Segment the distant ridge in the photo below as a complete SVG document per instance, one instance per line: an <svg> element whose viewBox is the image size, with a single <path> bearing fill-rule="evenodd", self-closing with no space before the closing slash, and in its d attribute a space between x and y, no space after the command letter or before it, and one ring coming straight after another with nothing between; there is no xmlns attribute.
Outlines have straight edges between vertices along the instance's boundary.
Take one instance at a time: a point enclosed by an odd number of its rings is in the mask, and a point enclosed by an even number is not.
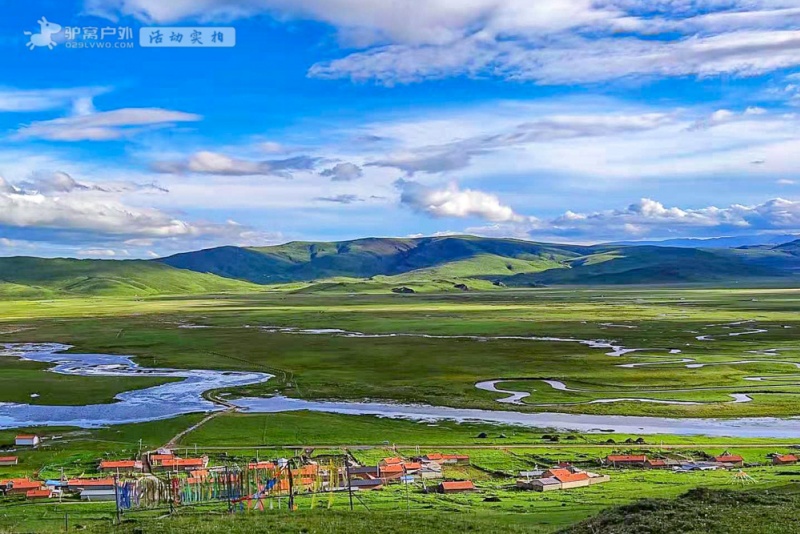
<svg viewBox="0 0 800 534"><path fill-rule="evenodd" d="M472 236L444 236L417 238L369 238L337 242L294 242L262 248L224 247L180 254L157 260L170 266L263 284L320 281L341 278L374 280L386 284L433 280L449 282L466 279L487 281L512 286L527 286L547 284L621 284L731 282L752 279L786 278L800 267L800 255L794 255L789 244L743 249L727 248L721 249L631 245L602 245L588 246L542 243L513 239L484 238Z"/></svg>
<svg viewBox="0 0 800 534"><path fill-rule="evenodd" d="M680 238L659 240L639 241L624 241L609 243L607 245L650 246L672 247L689 248L732 248L756 246L778 245L797 240L800 236L788 234L775 235L767 234L759 235L739 236L708 238Z"/></svg>

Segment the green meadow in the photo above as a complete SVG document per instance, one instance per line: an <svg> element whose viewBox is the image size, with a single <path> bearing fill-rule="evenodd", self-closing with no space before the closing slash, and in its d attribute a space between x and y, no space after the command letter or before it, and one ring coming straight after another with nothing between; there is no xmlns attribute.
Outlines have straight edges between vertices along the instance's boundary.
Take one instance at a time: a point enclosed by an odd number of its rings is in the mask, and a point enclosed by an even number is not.
<svg viewBox="0 0 800 534"><path fill-rule="evenodd" d="M537 289L412 295L308 291L302 287L281 286L256 293L179 296L65 298L0 301L0 343L55 342L71 345L73 352L123 354L145 367L260 371L275 375L268 383L215 393L239 396L280 394L305 399L384 400L487 409L681 417L800 416L800 358L796 346L800 323L796 313L800 289L624 288ZM320 458L347 453L368 466L387 456L441 451L468 454L472 465L448 469L447 478L475 480L480 492L468 495L433 495L397 486L361 495L353 514L345 494L322 500L300 497L298 514L227 515L224 504L182 509L167 519L162 512L131 512L115 527L113 505L38 504L4 501L0 507L0 532L63 531L65 516L73 527L92 532L203 532L222 529L232 532L426 532L445 528L475 532L548 532L592 528L589 519L612 524L616 516L597 515L645 499L670 499L653 505L664 515L686 503L679 497L695 489L782 492L800 481L800 468L769 466L768 453L793 451L793 440L590 434L483 424L429 423L316 413L251 414L224 412L184 434L203 419L201 413L155 422L95 429L58 428L32 429L48 438L40 450L20 452L20 465L0 468L0 479L16 476L91 476L99 460L130 458L173 441L187 454L208 453L213 465L302 454ZM0 402L76 405L110 401L120 392L161 384L167 379L148 377L112 378L57 375L46 365L0 357ZM740 488L730 472L682 473L605 469L597 461L612 452L703 457L726 450L743 455L754 483ZM517 491L512 487L518 472L563 461L612 475L611 483L576 490L543 494ZM498 379L500 389L529 393L519 405L496 402L509 395L478 390L476 382ZM679 405L635 402L591 403L618 397L687 402ZM17 430L0 431L0 446L9 447ZM774 505L759 501L751 504L760 514ZM753 401L733 403L732 394L747 394ZM594 347L579 341L601 341L611 346ZM564 383L560 390L547 385L544 380Z"/></svg>
<svg viewBox="0 0 800 534"><path fill-rule="evenodd" d="M229 392L234 395L281 394L308 399L378 399L463 407L605 414L640 414L677 417L787 416L800 414L797 340L800 324L795 311L800 294L797 290L759 289L730 290L637 288L633 289L542 289L480 293L421 295L323 294L286 291L196 297L102 298L4 301L0 325L0 342L58 342L73 345L76 352L97 352L131 355L142 366L264 371L276 375L270 382ZM38 365L4 359L2 364L9 387L0 388L0 401L22 401L37 393L36 402L79 405L87 398L109 400L117 392L158 383L159 379L136 378L127 380L53 376ZM520 406L497 403L506 395L475 389L476 381L503 379L498 388L529 393ZM609 356L610 348L592 348L578 340L605 340L634 352ZM590 403L597 400L638 398L685 403L677 404L632 402ZM753 401L733 403L733 394L748 394ZM335 329L343 332L303 333L302 329ZM563 382L563 391L547 385L543 380Z"/></svg>
<svg viewBox="0 0 800 534"><path fill-rule="evenodd" d="M228 514L226 503L181 507L169 517L164 509L125 512L122 525L114 525L114 503L81 504L53 502L30 504L18 498L0 499L0 532L63 532L65 517L73 529L95 532L203 532L222 529L233 532L366 532L370 527L377 532L431 532L443 528L457 528L472 532L495 532L501 527L509 532L550 532L571 527L610 508L632 505L641 499L673 499L696 489L783 493L800 479L797 467L771 467L767 453L790 450L791 443L765 439L733 440L722 438L667 436L647 437L644 444L626 444L627 435L558 433L476 424L444 423L437 425L374 418L300 412L289 414L222 414L184 437L176 448L179 455L208 454L212 465L240 464L258 458L292 457L301 454L320 460L347 452L364 465L377 464L383 457L401 455L406 457L433 452L469 454L470 466L444 467L447 479L473 479L479 491L473 494L455 495L425 494L420 482L408 488L396 484L378 492L361 492L355 501L356 511L350 513L347 493L330 496L298 496L295 514L280 511ZM98 460L130 458L169 442L176 434L201 420L198 414L165 421L88 430L64 428L34 429L46 438L41 449L21 453L19 466L0 468L0 478L20 476L95 476ZM600 467L599 459L613 452L697 457L719 454L726 449L743 456L750 466L746 470L753 482L745 486L735 483L733 473L726 471L683 473ZM520 472L565 461L612 477L611 483L573 490L549 493L521 492L512 487ZM0 431L0 444L11 442L16 431ZM680 506L682 501L663 501ZM487 438L476 437L486 431Z"/></svg>

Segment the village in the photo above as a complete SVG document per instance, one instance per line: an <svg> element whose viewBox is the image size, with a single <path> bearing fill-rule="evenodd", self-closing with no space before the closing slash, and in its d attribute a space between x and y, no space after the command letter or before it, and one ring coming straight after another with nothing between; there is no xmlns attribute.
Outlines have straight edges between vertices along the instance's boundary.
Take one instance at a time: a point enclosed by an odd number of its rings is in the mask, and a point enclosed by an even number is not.
<svg viewBox="0 0 800 534"><path fill-rule="evenodd" d="M342 492L350 493L379 491L394 485L401 485L418 493L437 494L482 493L482 484L464 476L471 464L470 455L431 452L409 456L385 456L369 466L348 454L313 457L305 455L267 460L256 459L240 462L201 455L182 455L171 449L159 449L128 459L99 459L93 471L78 476L40 479L34 473L25 477L3 477L3 471L20 466L20 456L0 452L0 499L30 501L116 502L118 509L126 509L226 501L232 506L263 509L284 506L292 507L295 496ZM594 485L612 483L616 472L635 470L664 470L679 473L727 470L732 472L734 481L746 482L750 476L742 469L755 464L745 462L744 457L726 450L715 456L690 455L664 452L645 454L612 454L576 465L570 462L560 462L553 466L523 470L507 480L506 486L509 490L538 492L571 491ZM15 437L13 451L36 451L42 444L42 437L32 434L21 434ZM797 464L799 460L796 454L775 452L768 455L766 464L781 466Z"/></svg>

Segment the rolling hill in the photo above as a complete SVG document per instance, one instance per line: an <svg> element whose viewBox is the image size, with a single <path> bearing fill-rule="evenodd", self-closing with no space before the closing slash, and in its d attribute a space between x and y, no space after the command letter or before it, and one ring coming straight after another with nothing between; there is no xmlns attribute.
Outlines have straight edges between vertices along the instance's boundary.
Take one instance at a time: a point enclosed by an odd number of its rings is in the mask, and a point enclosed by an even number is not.
<svg viewBox="0 0 800 534"><path fill-rule="evenodd" d="M581 246L539 243L513 239L497 239L468 236L448 236L406 239L372 238L338 242L294 242L270 247L250 248L228 246L185 253L156 260L84 260L25 258L0 258L0 298L21 298L64 295L142 296L166 294L190 294L259 290L261 285L282 285L285 290L312 292L417 292L479 290L550 285L679 284L694 283L726 285L765 281L793 286L800 268L800 242L721 249L610 245Z"/></svg>
<svg viewBox="0 0 800 534"><path fill-rule="evenodd" d="M743 280L766 279L785 279L800 267L800 241L780 245L732 249L706 249L675 247L602 245L590 246L548 244L512 239L479 238L472 236L448 236L409 239L373 238L339 242L293 242L282 245L259 248L224 247L176 255L158 261L175 267L263 284L326 281L317 288L328 290L364 290L368 286L417 285L432 282L450 288L465 280L482 287L481 282L515 286L593 284L737 283Z"/></svg>
<svg viewBox="0 0 800 534"><path fill-rule="evenodd" d="M319 280L338 277L361 278L402 275L416 271L420 277L454 277L505 276L522 272L535 272L561 267L561 262L578 257L588 252L588 247L565 245L553 245L510 239L488 239L469 236L453 236L407 239L383 238L371 238L339 242L293 242L282 245L259 248L224 247L176 255L158 260L171 266L264 284L297 281Z"/></svg>
<svg viewBox="0 0 800 534"><path fill-rule="evenodd" d="M649 246L600 248L589 255L567 261L567 269L551 270L539 273L518 275L504 281L509 285L524 285L531 283L550 285L572 284L593 285L645 284L736 282L743 280L781 278L789 276L785 263L796 263L785 255L768 250L757 253L744 250L673 248Z"/></svg>
<svg viewBox="0 0 800 534"><path fill-rule="evenodd" d="M0 258L0 298L29 298L71 295L82 296L140 296L164 294L193 294L253 290L259 287L245 282L175 268L161 263L139 260L95 260L49 259L26 257Z"/></svg>

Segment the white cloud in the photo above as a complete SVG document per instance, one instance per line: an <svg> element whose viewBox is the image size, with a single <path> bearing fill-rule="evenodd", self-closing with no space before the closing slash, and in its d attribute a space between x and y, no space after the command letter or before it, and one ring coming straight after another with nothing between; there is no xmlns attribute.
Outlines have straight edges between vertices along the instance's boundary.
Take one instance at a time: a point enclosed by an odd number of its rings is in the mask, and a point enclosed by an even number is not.
<svg viewBox="0 0 800 534"><path fill-rule="evenodd" d="M459 39L478 26L495 33L552 32L592 24L601 24L619 14L612 6L608 8L598 7L593 0L473 0L398 0L390 2L377 2L373 0L174 0L167 2L156 0L86 0L86 11L107 16L130 15L156 22L173 22L190 18L203 20L244 18L261 13L271 13L282 18L290 17L320 20L336 27L349 42L365 44L384 41L414 43L442 43Z"/></svg>
<svg viewBox="0 0 800 534"><path fill-rule="evenodd" d="M34 122L19 129L16 135L17 139L38 138L57 141L112 140L127 137L146 130L171 126L177 123L200 121L201 117L195 114L158 108L127 108L101 112L96 112L86 101L78 103L75 110L78 114L63 118Z"/></svg>
<svg viewBox="0 0 800 534"><path fill-rule="evenodd" d="M39 176L30 181L14 185L0 177L0 228L48 231L46 235L83 235L83 240L95 237L112 237L116 239L147 239L196 238L220 236L233 238L250 229L238 226L186 221L154 208L142 207L124 202L124 194L153 187L134 184L100 184L79 182L64 173L57 173L52 176Z"/></svg>
<svg viewBox="0 0 800 534"><path fill-rule="evenodd" d="M679 108L645 107L613 99L597 98L563 98L524 102L498 102L460 109L424 110L415 115L366 124L358 131L384 139L380 145L371 147L365 169L380 167L399 169L409 175L418 173L439 174L458 179L462 185L474 180L484 182L489 179L519 180L518 186L525 192L534 188L552 191L552 179L581 191L628 187L629 181L658 181L700 177L743 176L763 177L772 181L777 177L800 179L800 166L794 154L800 151L800 130L796 115L773 111L755 111L747 107L718 110L699 108Z"/></svg>
<svg viewBox="0 0 800 534"><path fill-rule="evenodd" d="M412 175L418 172L438 173L467 168L471 165L474 157L501 150L535 144L582 138L607 137L645 132L668 126L676 121L672 115L664 113L622 113L563 114L555 113L542 116L534 116L528 121L518 115L515 122L503 124L499 128L467 137L458 132L450 132L454 139L444 144L408 148L401 152L370 162L367 166L393 167ZM521 108L521 113L537 110Z"/></svg>
<svg viewBox="0 0 800 534"><path fill-rule="evenodd" d="M71 105L76 101L88 99L108 91L108 88L100 87L79 87L63 89L33 89L0 88L0 112L35 112L65 108Z"/></svg>
<svg viewBox="0 0 800 534"><path fill-rule="evenodd" d="M265 141L258 144L258 147L262 152L270 154L277 154L289 152L289 150L287 147L280 143L272 141Z"/></svg>
<svg viewBox="0 0 800 534"><path fill-rule="evenodd" d="M462 75L475 76L498 76L547 84L596 82L629 76L715 76L724 74L751 76L799 64L800 10L796 0L670 0L666 1L620 0L407 0L377 2L373 0L151 0L86 0L86 10L108 16L133 15L145 20L165 23L188 19L234 19L266 13L282 20L294 18L322 21L335 28L347 46L359 50L343 58L314 65L309 72L312 76L376 81L387 84L415 82L424 79Z"/></svg>
<svg viewBox="0 0 800 534"><path fill-rule="evenodd" d="M645 198L625 208L592 212L578 212L568 211L557 217L546 220L530 217L528 223L513 221L509 224L500 224L484 227L471 228L467 231L483 235L526 237L547 240L556 240L578 242L594 242L627 238L698 237L725 235L750 234L775 231L800 232L800 201L776 198L754 205L734 204L724 207L711 206L700 208L668 207L655 200Z"/></svg>
<svg viewBox="0 0 800 534"><path fill-rule="evenodd" d="M534 81L546 85L602 82L627 77L699 76L706 77L726 74L745 77L759 75L776 70L800 65L800 30L778 31L741 31L705 37L692 36L671 41L616 37L592 39L572 35L542 47L516 41L497 41L478 34L447 45L434 46L390 45L352 54L343 58L312 66L309 72L311 76L323 78L349 78L355 81L375 81L388 85L464 75L476 76L488 73L510 79Z"/></svg>
<svg viewBox="0 0 800 534"><path fill-rule="evenodd" d="M114 258L119 255L128 256L127 251L122 251L118 252L112 249L82 249L78 251L79 256L90 257L110 258Z"/></svg>
<svg viewBox="0 0 800 534"><path fill-rule="evenodd" d="M418 211L434 217L477 218L492 222L522 222L530 220L530 218L519 215L511 208L503 204L497 196L480 191L467 189L462 190L454 182L445 188L439 189L426 186L417 182L406 180L397 180L396 185L401 192L400 203Z"/></svg>
<svg viewBox="0 0 800 534"><path fill-rule="evenodd" d="M157 161L151 166L157 172L168 174L184 174L189 173L225 176L274 175L290 178L293 171L303 171L313 169L319 159L303 155L277 160L247 160L226 155L221 153L208 151L200 151L192 154L187 158L179 160L163 161Z"/></svg>
<svg viewBox="0 0 800 534"><path fill-rule="evenodd" d="M325 169L319 173L321 176L329 177L333 181L341 181L343 182L355 180L363 176L363 170L358 166L349 162L345 162L337 164L331 168Z"/></svg>

